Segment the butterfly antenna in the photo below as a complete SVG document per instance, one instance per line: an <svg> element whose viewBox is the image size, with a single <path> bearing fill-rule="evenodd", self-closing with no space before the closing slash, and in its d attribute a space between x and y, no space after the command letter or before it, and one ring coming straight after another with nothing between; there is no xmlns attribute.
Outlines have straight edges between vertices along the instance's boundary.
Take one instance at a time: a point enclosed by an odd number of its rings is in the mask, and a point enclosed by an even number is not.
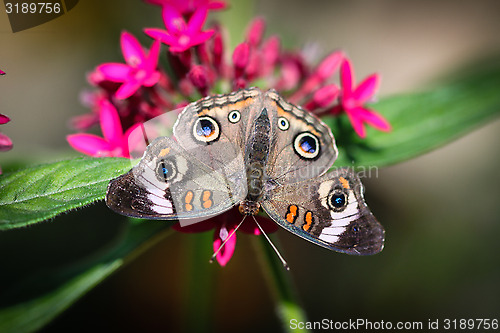
<svg viewBox="0 0 500 333"><path fill-rule="evenodd" d="M260 225L257 221L255 217L255 216L252 215L253 218L255 222L259 228L261 232L269 243L279 258L283 266L286 270L289 270L289 266L273 243Z"/></svg>
<svg viewBox="0 0 500 333"><path fill-rule="evenodd" d="M246 217L246 215L245 215L242 220L237 226L226 238L222 243L219 248L215 251L209 261L209 263L213 263L213 262L217 255L219 253L226 243L235 233L242 224L244 221Z"/></svg>

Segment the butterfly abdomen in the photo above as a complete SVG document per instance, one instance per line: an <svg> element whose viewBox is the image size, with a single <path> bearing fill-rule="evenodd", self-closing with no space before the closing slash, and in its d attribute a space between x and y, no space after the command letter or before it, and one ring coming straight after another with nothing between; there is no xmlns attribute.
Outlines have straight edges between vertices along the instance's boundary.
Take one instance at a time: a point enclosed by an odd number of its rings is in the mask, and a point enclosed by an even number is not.
<svg viewBox="0 0 500 333"><path fill-rule="evenodd" d="M263 192L265 177L265 170L269 153L271 142L270 138L271 128L270 120L266 108L263 108L258 116L252 125L249 138L249 143L246 148L245 157L246 171L248 192L246 197L240 206L240 213L248 215L254 215L259 211L260 207L259 200L260 202Z"/></svg>

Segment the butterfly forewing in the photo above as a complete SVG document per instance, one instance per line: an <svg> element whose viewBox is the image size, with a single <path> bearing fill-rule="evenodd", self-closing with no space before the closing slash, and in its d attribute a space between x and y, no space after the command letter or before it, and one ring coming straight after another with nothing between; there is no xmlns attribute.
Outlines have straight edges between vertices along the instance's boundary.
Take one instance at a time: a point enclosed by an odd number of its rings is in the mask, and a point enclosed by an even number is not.
<svg viewBox="0 0 500 333"><path fill-rule="evenodd" d="M270 217L286 229L314 243L333 250L350 254L363 255L375 254L382 250L384 241L384 229L372 214L363 199L363 187L357 176L348 169L338 169L311 180L298 183L279 186L266 193L266 199L263 204L263 208Z"/></svg>
<svg viewBox="0 0 500 333"><path fill-rule="evenodd" d="M259 108L262 103L262 92L256 88L251 88L224 95L209 96L197 102L192 103L185 108L179 116L173 128L174 135L180 145L185 149L191 151L203 151L198 157L199 160L208 165L215 163L223 164L234 173L244 173L245 165L236 158L243 154L248 134L256 115L253 111Z"/></svg>
<svg viewBox="0 0 500 333"><path fill-rule="evenodd" d="M321 120L311 113L291 104L286 101L272 90L265 93L264 107L268 109L272 126L273 148L269 154L266 173L274 182L279 184L292 183L316 177L326 172L332 166L338 155L333 135L330 129Z"/></svg>
<svg viewBox="0 0 500 333"><path fill-rule="evenodd" d="M226 173L225 165L219 164L206 165L197 158L202 152L188 152L171 139L166 137L162 137L153 141L149 146L142 160L128 173L110 182L107 193L106 202L110 208L122 214L134 217L157 219L193 219L215 215L227 210L240 201L245 195L246 190L241 181L242 174L237 176ZM241 156L234 159L240 158L239 163L242 163Z"/></svg>

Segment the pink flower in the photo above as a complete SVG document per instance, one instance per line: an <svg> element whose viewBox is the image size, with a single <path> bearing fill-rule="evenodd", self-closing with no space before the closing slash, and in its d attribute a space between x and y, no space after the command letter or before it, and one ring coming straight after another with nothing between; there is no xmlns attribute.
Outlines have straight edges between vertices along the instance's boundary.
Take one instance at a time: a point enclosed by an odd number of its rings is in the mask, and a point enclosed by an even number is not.
<svg viewBox="0 0 500 333"><path fill-rule="evenodd" d="M362 138L366 137L364 122L382 131L386 132L391 130L390 124L379 114L365 107L364 104L372 99L379 85L380 77L378 74L372 74L361 82L357 87L353 87L354 75L350 61L346 57L341 66L341 82L342 90L340 100L340 104L332 109L332 112L337 114L342 111L346 112L353 127L356 133Z"/></svg>
<svg viewBox="0 0 500 333"><path fill-rule="evenodd" d="M5 75L6 73L4 71L0 70L0 75Z"/></svg>
<svg viewBox="0 0 500 333"><path fill-rule="evenodd" d="M304 104L304 108L308 110L312 110L317 109L324 108L328 106L338 97L339 93L339 88L334 84L330 84L324 86L319 89L313 94L312 99L308 103Z"/></svg>
<svg viewBox="0 0 500 333"><path fill-rule="evenodd" d="M245 69L248 64L250 56L250 48L248 43L244 42L236 46L236 47L233 52L232 58L234 66L234 76L237 80L243 76Z"/></svg>
<svg viewBox="0 0 500 333"><path fill-rule="evenodd" d="M168 5L173 7L177 9L181 14L188 16L192 15L196 10L196 9L200 7L205 6L209 9L214 10L218 10L226 8L227 4L223 1L201 0L145 0L145 2L155 5L158 5L163 7Z"/></svg>
<svg viewBox="0 0 500 333"><path fill-rule="evenodd" d="M196 10L187 23L186 22L179 11L174 7L170 5L165 5L162 10L162 14L166 30L154 28L148 28L144 29L144 32L151 37L160 41L170 46L170 51L178 53L183 52L196 45L202 44L206 41L214 34L214 30L201 31L203 25L206 19L208 12L207 6L202 6L197 9Z"/></svg>
<svg viewBox="0 0 500 333"><path fill-rule="evenodd" d="M8 151L8 150L12 149L13 145L13 144L10 138L6 135L2 133L0 133L0 152ZM0 114L0 125L8 123L10 120L10 118L2 114ZM2 174L2 171L0 167L0 174Z"/></svg>
<svg viewBox="0 0 500 333"><path fill-rule="evenodd" d="M160 74L157 69L160 47L158 40L154 42L147 56L137 39L127 32L123 32L121 36L121 44L122 50L126 64L118 63L106 63L97 67L97 72L102 74L103 79L115 82L119 82L123 83L115 93L115 97L119 99L125 99L133 95L141 86L150 87L156 84L160 78Z"/></svg>
<svg viewBox="0 0 500 333"><path fill-rule="evenodd" d="M231 233L235 230L236 226L240 223L243 217L236 207L223 214L204 221L183 227L176 223L172 228L178 231L186 233L193 233L204 232L215 228L214 236L213 249L214 252L218 250L221 245ZM233 234L221 250L216 257L217 260L221 266L225 266L231 258L234 252L236 244L236 234ZM238 230L244 233L254 235L260 235L261 233L258 227L255 223L252 218L248 217L246 219ZM277 231L278 225L266 217L256 216L257 221L266 233L271 233Z"/></svg>
<svg viewBox="0 0 500 333"><path fill-rule="evenodd" d="M191 82L198 90L203 96L208 96L208 88L212 85L212 80L210 76L210 73L207 67L202 65L193 65L188 75L188 77Z"/></svg>
<svg viewBox="0 0 500 333"><path fill-rule="evenodd" d="M104 138L91 134L73 134L67 136L68 143L76 150L85 154L95 157L130 157L128 147L128 137L132 131L141 124L137 124L129 128L124 135L118 113L115 107L107 100L102 100L100 103L100 111L99 113L101 128Z"/></svg>
<svg viewBox="0 0 500 333"><path fill-rule="evenodd" d="M326 81L336 72L345 56L342 51L335 51L330 54L324 59L321 62L315 69L312 74L308 76L308 77L302 86L289 98L292 103L299 103L302 99L313 91L318 88Z"/></svg>
<svg viewBox="0 0 500 333"><path fill-rule="evenodd" d="M7 135L0 133L0 152L8 151L8 150L12 149L13 145L11 140ZM0 114L0 125L10 122L10 118L2 114Z"/></svg>

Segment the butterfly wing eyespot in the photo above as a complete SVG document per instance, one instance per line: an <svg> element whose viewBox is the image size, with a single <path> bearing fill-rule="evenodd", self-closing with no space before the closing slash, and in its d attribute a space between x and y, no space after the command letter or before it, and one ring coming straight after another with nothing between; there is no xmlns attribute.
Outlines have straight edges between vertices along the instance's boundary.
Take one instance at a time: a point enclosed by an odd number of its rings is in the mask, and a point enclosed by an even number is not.
<svg viewBox="0 0 500 333"><path fill-rule="evenodd" d="M237 110L233 110L228 114L228 118L229 122L234 123L236 123L240 121L241 117L241 113Z"/></svg>
<svg viewBox="0 0 500 333"><path fill-rule="evenodd" d="M219 123L213 118L208 116L204 116L198 118L194 124L192 131L192 135L196 141L204 143L209 144L218 140L220 136L221 131Z"/></svg>
<svg viewBox="0 0 500 333"><path fill-rule="evenodd" d="M290 125L289 120L284 117L280 117L278 120L278 128L283 131L285 131L289 129Z"/></svg>
<svg viewBox="0 0 500 333"><path fill-rule="evenodd" d="M176 177L177 173L177 168L175 164L172 160L168 159L160 159L157 163L156 174L157 178L162 182L166 182L170 181Z"/></svg>
<svg viewBox="0 0 500 333"><path fill-rule="evenodd" d="M349 202L348 201L348 197L346 193L340 189L336 188L338 189L333 189L328 198L327 203L330 208L334 211L336 212L340 212L344 210L347 206Z"/></svg>
<svg viewBox="0 0 500 333"><path fill-rule="evenodd" d="M308 160L312 160L316 159L320 156L320 152L321 148L318 138L310 132L303 132L298 134L295 138L293 142L294 151L300 158Z"/></svg>

